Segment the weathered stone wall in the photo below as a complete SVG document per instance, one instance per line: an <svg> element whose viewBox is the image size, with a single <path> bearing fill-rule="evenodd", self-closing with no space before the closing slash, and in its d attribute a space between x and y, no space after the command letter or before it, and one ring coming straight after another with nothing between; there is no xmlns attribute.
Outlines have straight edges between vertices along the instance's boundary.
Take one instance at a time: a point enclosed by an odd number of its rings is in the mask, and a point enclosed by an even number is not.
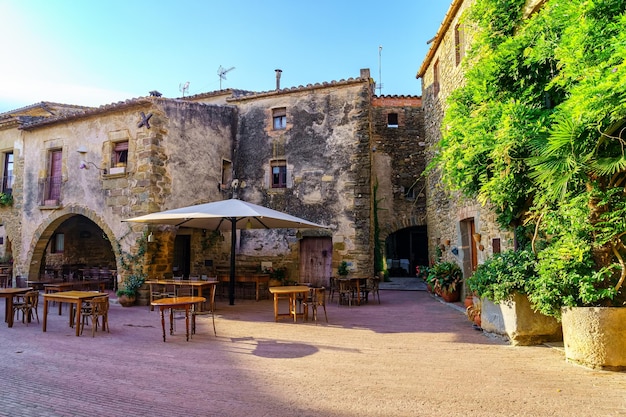
<svg viewBox="0 0 626 417"><path fill-rule="evenodd" d="M371 205L369 107L371 90L367 81L336 86L280 92L251 99L247 98L231 102L237 105L240 114L235 151L235 176L240 182L239 194L246 200L292 214L314 222L331 225L333 234L333 269L344 259L352 263L352 268L358 273L370 273L373 269L371 240L370 209ZM297 240L286 231L279 230L271 232L277 236L269 241L254 237L251 231L242 232L240 250L242 255L282 252L291 247L291 254L282 262L293 263L297 256ZM269 182L270 162L273 158L284 159L287 164L287 188L271 188ZM287 128L283 130L273 130L271 110L276 108L286 108Z"/></svg>
<svg viewBox="0 0 626 417"><path fill-rule="evenodd" d="M381 242L390 234L402 228L426 225L425 179L421 176L425 168L425 147L423 111L421 107L421 97L377 97L373 99L372 116L372 181L378 184L376 194ZM389 127L387 116L391 113L398 114L398 127Z"/></svg>
<svg viewBox="0 0 626 417"><path fill-rule="evenodd" d="M427 219L429 234L429 251L431 259L435 257L436 247L450 239L450 245L444 247L443 260L452 260L462 265L466 276L472 272L469 268L470 247L462 221L473 220L476 232L481 234L484 249L477 252L478 264L493 253L492 241L499 238L502 250L513 247L513 233L500 230L495 221L495 216L492 211L473 200L464 198L457 193L449 193L440 181L439 172L432 172L427 179ZM431 160L434 150L433 146L438 143L441 137L442 121L446 105L446 100L452 91L463 84L463 66L456 63L454 31L462 14L472 1L455 1L453 5L459 5L457 14L447 15L443 26L447 27L446 31L438 34L440 39L422 77L423 104L425 117L425 138L428 145L427 162ZM437 61L439 66L439 92L435 95L434 80L434 66ZM470 28L464 27L465 48L469 45L471 37ZM453 255L452 248L458 248L458 255Z"/></svg>
<svg viewBox="0 0 626 417"><path fill-rule="evenodd" d="M8 122L10 123L0 124L0 162L0 176L4 175L4 159L6 152L13 152L14 156L13 177L14 181L12 186L13 204L9 206L0 207L0 236L3 237L3 242L0 246L0 256L3 257L14 251L13 247L19 247L22 241L20 215L22 208L22 203L23 187L21 182L17 181L22 175L24 165L23 160L23 133L17 129L18 125L14 122ZM13 268L13 274L15 278L17 269Z"/></svg>

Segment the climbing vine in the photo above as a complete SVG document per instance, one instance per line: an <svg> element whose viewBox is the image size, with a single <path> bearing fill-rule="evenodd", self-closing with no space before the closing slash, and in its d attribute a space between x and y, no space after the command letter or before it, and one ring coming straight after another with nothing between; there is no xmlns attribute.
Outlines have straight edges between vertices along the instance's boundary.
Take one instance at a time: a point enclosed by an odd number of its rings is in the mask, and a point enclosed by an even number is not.
<svg viewBox="0 0 626 417"><path fill-rule="evenodd" d="M449 96L436 156L430 168L439 167L445 185L492 207L502 228L525 226L538 256L538 279L530 297L540 311L558 316L562 305L620 305L626 298L621 289L626 279L626 223L622 222L626 198L626 4L625 0L546 0L532 16L522 17L524 0L476 0L466 17L476 31L467 63L465 84Z"/></svg>
<svg viewBox="0 0 626 417"><path fill-rule="evenodd" d="M374 267L375 273L381 272L385 271L383 260L383 254L381 246L380 233L380 228L378 218L378 202L377 197L378 183L377 180L373 187L373 215L374 219L373 224L374 230L373 234L374 244Z"/></svg>
<svg viewBox="0 0 626 417"><path fill-rule="evenodd" d="M124 294L135 295L137 291L143 284L147 276L144 270L144 258L147 251L148 233L146 231L135 240L135 244L136 249L134 253L127 252L122 249L119 240L115 242L117 246L118 253L120 254L120 260L119 260L121 268L125 273L123 288L119 289L117 292L118 295Z"/></svg>

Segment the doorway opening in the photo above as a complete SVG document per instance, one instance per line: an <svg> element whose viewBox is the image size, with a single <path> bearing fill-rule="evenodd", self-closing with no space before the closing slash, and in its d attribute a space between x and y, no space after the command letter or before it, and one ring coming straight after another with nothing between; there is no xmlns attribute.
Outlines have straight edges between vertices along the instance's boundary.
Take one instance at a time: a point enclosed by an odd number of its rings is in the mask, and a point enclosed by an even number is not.
<svg viewBox="0 0 626 417"><path fill-rule="evenodd" d="M173 275L178 277L182 276L185 277L189 277L190 273L191 255L191 235L176 235L174 245L173 271Z"/></svg>
<svg viewBox="0 0 626 417"><path fill-rule="evenodd" d="M419 265L428 265L428 239L426 226L414 226L397 231L388 236L385 243L385 253L388 271L390 276L415 276L415 267Z"/></svg>

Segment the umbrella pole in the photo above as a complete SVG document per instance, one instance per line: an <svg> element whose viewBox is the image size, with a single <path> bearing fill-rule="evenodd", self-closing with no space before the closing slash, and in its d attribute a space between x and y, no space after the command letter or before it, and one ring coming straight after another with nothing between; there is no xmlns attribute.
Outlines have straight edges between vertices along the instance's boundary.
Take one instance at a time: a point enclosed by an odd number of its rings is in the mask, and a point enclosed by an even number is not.
<svg viewBox="0 0 626 417"><path fill-rule="evenodd" d="M230 218L232 225L231 252L230 257L230 269L229 292L229 304L234 306L235 292L235 261L236 239L236 218Z"/></svg>

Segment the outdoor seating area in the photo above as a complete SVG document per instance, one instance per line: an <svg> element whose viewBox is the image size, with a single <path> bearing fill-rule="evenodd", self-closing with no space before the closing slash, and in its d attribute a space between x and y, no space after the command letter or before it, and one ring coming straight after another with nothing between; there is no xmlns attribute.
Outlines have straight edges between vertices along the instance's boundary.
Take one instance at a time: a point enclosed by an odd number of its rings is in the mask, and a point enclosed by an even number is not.
<svg viewBox="0 0 626 417"><path fill-rule="evenodd" d="M81 398L93 410L125 410L129 396L133 398L133 410L128 415L144 413L158 401L176 404L166 409L173 415L228 415L284 415L284 410L307 415L344 415L345 394L327 397L327 384L345 387L355 405L349 415L369 415L382 404L390 403L384 415L393 415L403 400L407 417L416 410L429 415L415 395L415 386L426 378L439 389L449 388L451 376L432 366L434 360L456 363L460 346L471 353L461 366L463 374L473 375L478 368L490 378L508 383L522 394L511 394L520 402L540 389L532 382L543 379L546 392L565 387L551 402L537 402L543 407L537 411L549 415L554 401L577 400L583 391L590 393L593 401L607 406L598 410L608 416L620 404L623 374L591 371L566 363L561 352L544 346L517 348L472 329L463 313L423 291L390 291L382 287L382 304L370 303L351 308L326 301L328 325L325 320L322 307L318 307L318 325L313 321L309 310L309 321L282 320L274 323L272 300L239 300L231 307L226 300L216 300L215 321L218 331L215 337L210 316L196 316L196 331L187 343L183 318L175 320L177 327L172 335L166 332L167 342L163 343L159 312L144 306L123 307L115 302L115 296L109 291L110 305L108 313L110 332L102 331L101 323L92 339L89 321L78 339L68 324L67 307L59 317L54 309L48 317L48 330L44 334L35 319L29 326L16 323L14 328L0 327L3 356L14 359L4 362L11 374L23 372L26 359L37 359L38 370L30 380L14 379L18 385L8 384L11 404L25 395L39 395L42 401L52 398L45 406L48 414L61 415L67 412L67 403L57 401L78 383L85 389L101 393ZM301 387L295 396L254 396L265 403L241 401L241 391L252 392L260 387L269 387L276 392L284 392L294 385L294 372L301 369L307 377L328 365L329 359L349 366L350 372L330 372L325 377L328 383L313 392L332 403L336 412L308 409L312 387ZM118 400L118 392L103 390L100 378L93 378L93 367L108 375L119 375L121 367L134 370L125 378L124 393ZM224 388L225 401L192 401L200 381ZM485 389L490 398L500 398L502 382L495 386L489 384L471 388L471 394L486 408ZM511 404L503 399L498 410L502 415L519 413L519 403ZM374 380L390 389L377 389L382 394L372 401L371 390L362 381ZM175 380L154 380L155 370L161 374L174 375ZM293 398L300 398L301 393L300 407L294 407ZM392 320L388 317L406 317L415 319ZM36 375L50 375L54 378L36 378ZM452 416L459 410L446 409ZM164 392L176 392L164 399ZM403 372L414 366L416 372ZM431 407L442 406L431 401Z"/></svg>
<svg viewBox="0 0 626 417"><path fill-rule="evenodd" d="M336 294L338 299L338 305L346 305L350 306L368 303L371 295L373 300L377 300L380 305L380 293L379 291L380 277L354 277L343 277L339 278L335 277L330 278L329 302L332 302Z"/></svg>

